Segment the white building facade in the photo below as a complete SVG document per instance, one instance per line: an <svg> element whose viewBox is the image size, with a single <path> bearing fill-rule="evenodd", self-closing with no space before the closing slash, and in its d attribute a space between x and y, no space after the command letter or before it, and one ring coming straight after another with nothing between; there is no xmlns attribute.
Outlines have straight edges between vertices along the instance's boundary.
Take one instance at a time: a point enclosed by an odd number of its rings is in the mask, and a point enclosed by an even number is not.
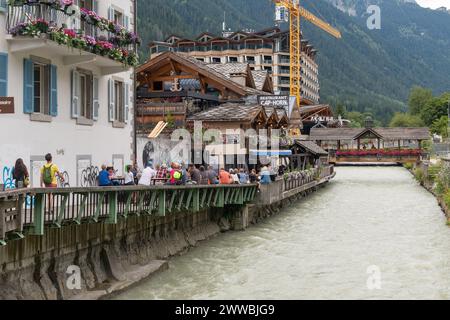
<svg viewBox="0 0 450 320"><path fill-rule="evenodd" d="M64 186L88 186L93 184L90 173L103 164L113 166L119 175L123 175L124 166L133 162L133 67L136 63L134 25L134 0L90 0L58 1L42 3L19 1L9 7L4 0L0 0L0 183L5 188L12 188L11 170L17 158L22 158L29 169L32 186L37 187L40 182L39 171L43 164L45 154L52 153L54 162L66 176ZM8 101L9 110L5 109L1 101ZM11 111L12 98L15 106Z"/></svg>

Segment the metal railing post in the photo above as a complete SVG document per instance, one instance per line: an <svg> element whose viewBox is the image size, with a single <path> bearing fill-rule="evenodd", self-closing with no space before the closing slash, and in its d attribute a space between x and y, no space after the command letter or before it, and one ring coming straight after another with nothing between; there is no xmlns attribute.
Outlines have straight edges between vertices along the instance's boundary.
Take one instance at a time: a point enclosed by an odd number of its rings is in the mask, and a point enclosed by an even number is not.
<svg viewBox="0 0 450 320"><path fill-rule="evenodd" d="M33 210L34 215L33 228L31 232L32 235L44 236L45 209L45 194L36 194L35 196L34 211Z"/></svg>

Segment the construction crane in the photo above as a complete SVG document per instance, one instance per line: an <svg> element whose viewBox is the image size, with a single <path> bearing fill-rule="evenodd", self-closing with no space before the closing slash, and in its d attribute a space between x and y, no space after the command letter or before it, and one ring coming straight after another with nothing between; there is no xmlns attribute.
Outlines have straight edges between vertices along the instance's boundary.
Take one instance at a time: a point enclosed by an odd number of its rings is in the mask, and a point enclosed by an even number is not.
<svg viewBox="0 0 450 320"><path fill-rule="evenodd" d="M290 92L291 96L296 96L299 108L301 103L301 29L300 20L303 18L335 37L339 39L342 37L340 32L329 24L317 17L313 14L300 6L299 0L272 0L276 6L276 22L290 22Z"/></svg>

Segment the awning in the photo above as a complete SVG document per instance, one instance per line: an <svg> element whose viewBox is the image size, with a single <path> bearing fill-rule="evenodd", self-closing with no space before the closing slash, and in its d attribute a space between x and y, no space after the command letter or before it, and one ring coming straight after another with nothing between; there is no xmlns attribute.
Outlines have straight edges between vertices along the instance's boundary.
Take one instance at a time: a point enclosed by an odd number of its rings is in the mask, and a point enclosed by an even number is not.
<svg viewBox="0 0 450 320"><path fill-rule="evenodd" d="M290 156L292 155L292 151L290 150L250 150L250 155L259 156L264 156L268 157L275 156Z"/></svg>

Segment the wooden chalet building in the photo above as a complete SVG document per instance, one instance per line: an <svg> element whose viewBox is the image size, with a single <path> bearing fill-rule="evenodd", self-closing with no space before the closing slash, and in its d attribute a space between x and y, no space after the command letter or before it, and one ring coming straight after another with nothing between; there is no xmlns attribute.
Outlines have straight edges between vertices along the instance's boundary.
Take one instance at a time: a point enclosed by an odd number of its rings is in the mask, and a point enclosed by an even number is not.
<svg viewBox="0 0 450 320"><path fill-rule="evenodd" d="M309 139L315 142L323 148L330 152L330 157L332 162L395 162L400 163L415 162L428 155L422 148L422 142L431 139L429 128L373 128L368 126L365 128L312 128Z"/></svg>
<svg viewBox="0 0 450 320"><path fill-rule="evenodd" d="M334 115L330 105L312 105L308 106L301 106L300 110L301 118L303 124L302 135L309 135L312 128L317 126L326 127L335 121Z"/></svg>
<svg viewBox="0 0 450 320"><path fill-rule="evenodd" d="M227 102L236 102L241 103L252 96L273 94L273 85L268 72L251 70L247 63L209 64L179 53L165 52L136 69L138 83L137 96L137 107L136 124L138 133L149 133L156 125L160 121L170 122L171 127L184 127L189 116Z"/></svg>
<svg viewBox="0 0 450 320"><path fill-rule="evenodd" d="M273 86L271 78L267 71L256 71L251 69L247 63L206 63L180 53L166 52L152 59L136 69L138 83L136 119L137 147L138 156L142 152L142 161L137 162L141 166L150 159L155 163L168 162L181 159L174 159L167 156L173 146L168 137L173 129L183 128L192 129L195 121L201 121L204 129L234 130L240 132L249 129L267 129L270 134L273 129L289 130L293 126L301 126L300 115L294 111L299 108L291 106L286 108L270 107L260 105L258 97L265 96L273 96ZM233 140L224 132L223 139L224 145L218 156L223 157L234 152L248 155L249 151L245 142ZM155 128L165 128L155 133ZM166 126L158 126L161 122L165 122ZM151 133L151 139L147 136Z"/></svg>

